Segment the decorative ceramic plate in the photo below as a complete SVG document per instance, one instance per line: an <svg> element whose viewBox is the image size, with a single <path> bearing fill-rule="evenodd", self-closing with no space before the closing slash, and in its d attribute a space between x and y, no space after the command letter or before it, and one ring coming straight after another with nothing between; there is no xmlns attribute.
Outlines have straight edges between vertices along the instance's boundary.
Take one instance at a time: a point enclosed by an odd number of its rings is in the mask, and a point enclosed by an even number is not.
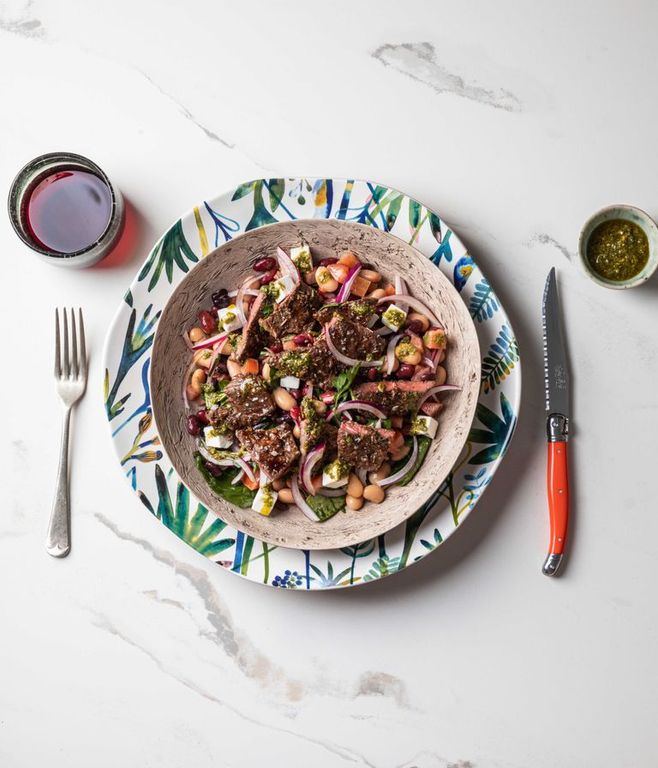
<svg viewBox="0 0 658 768"><path fill-rule="evenodd" d="M282 588L319 589L352 586L381 578L405 568L433 551L456 529L480 498L505 454L515 427L521 392L520 360L517 343L505 312L489 284L452 230L433 212L396 190L363 180L297 179L256 179L198 206L173 225L157 242L125 296L108 333L105 349L104 403L113 441L123 471L147 510L193 548L226 569L257 582ZM231 527L198 501L180 480L162 449L153 423L148 375L156 326L166 302L186 273L212 250L241 233L278 222L313 218L332 218L359 223L389 232L420 251L455 284L475 323L482 355L482 381L475 419L464 448L449 477L405 523L372 540L339 549L308 551L270 545Z"/></svg>

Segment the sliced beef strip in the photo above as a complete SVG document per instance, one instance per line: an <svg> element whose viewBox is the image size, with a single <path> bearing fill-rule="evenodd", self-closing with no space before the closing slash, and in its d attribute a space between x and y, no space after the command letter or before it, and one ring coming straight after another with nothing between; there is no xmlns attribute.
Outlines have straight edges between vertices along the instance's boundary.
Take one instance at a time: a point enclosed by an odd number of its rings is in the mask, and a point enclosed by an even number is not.
<svg viewBox="0 0 658 768"><path fill-rule="evenodd" d="M241 363L250 357L257 357L259 353L266 343L266 335L260 325L260 315L263 304L267 299L265 293L259 293L251 306L247 323L243 328L241 337L234 354L235 359Z"/></svg>
<svg viewBox="0 0 658 768"><path fill-rule="evenodd" d="M275 406L265 381L259 376L253 375L238 375L228 383L224 391L229 401L228 405L222 407L212 413L211 420L215 423L222 423L233 429L252 426L260 421L266 416L274 412Z"/></svg>
<svg viewBox="0 0 658 768"><path fill-rule="evenodd" d="M327 324L327 329L336 348L340 352L348 357L358 360L371 360L381 357L386 343L384 339L365 326L340 317L335 317Z"/></svg>
<svg viewBox="0 0 658 768"><path fill-rule="evenodd" d="M342 371L346 369L331 353L324 338L320 336L308 351L308 363L305 376L304 378L312 384L322 389L330 389L333 385L333 379Z"/></svg>
<svg viewBox="0 0 658 768"><path fill-rule="evenodd" d="M358 385L354 392L356 399L360 399L375 405L390 415L403 416L416 411L421 396L429 389L436 385L435 382L413 381L383 381L381 382L368 382Z"/></svg>
<svg viewBox="0 0 658 768"><path fill-rule="evenodd" d="M321 300L317 292L302 281L293 292L280 303L276 305L271 315L259 322L262 328L277 339L286 334L298 334L308 330L314 319L314 313L320 306Z"/></svg>
<svg viewBox="0 0 658 768"><path fill-rule="evenodd" d="M315 314L315 318L323 325L329 322L335 317L340 317L361 324L366 325L368 321L372 316L375 311L377 304L376 299L361 299L357 300L344 302L341 304L330 304L323 307Z"/></svg>
<svg viewBox="0 0 658 768"><path fill-rule="evenodd" d="M310 398L304 398L301 404L300 437L300 446L303 453L307 453L316 445L321 442L325 442L326 446L324 456L325 462L331 461L335 458L337 450L336 446L337 428L333 425L327 422L325 416L316 412L313 402Z"/></svg>
<svg viewBox="0 0 658 768"><path fill-rule="evenodd" d="M337 443L339 459L352 467L363 469L369 471L378 469L386 459L391 440L395 433L390 430L379 429L375 427L360 424L350 421L345 421L339 426Z"/></svg>
<svg viewBox="0 0 658 768"><path fill-rule="evenodd" d="M250 452L252 458L263 472L272 480L276 480L285 474L298 458L299 452L291 430L289 424L281 424L274 428L268 429L259 429L249 428L237 430L236 435L241 445Z"/></svg>

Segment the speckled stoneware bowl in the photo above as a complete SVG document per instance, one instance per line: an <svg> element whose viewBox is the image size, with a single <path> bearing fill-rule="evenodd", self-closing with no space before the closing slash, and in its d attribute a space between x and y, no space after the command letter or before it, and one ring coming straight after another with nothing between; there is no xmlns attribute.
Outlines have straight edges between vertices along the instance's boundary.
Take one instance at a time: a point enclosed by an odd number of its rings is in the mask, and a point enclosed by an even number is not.
<svg viewBox="0 0 658 768"><path fill-rule="evenodd" d="M618 204L605 207L593 215L585 224L581 232L579 242L579 255L582 267L588 276L595 282L603 287L615 289L625 289L635 287L644 283L651 277L658 267L658 227L654 221L647 213L640 209L629 205ZM647 263L642 271L633 277L623 281L612 281L605 278L594 271L587 258L587 249L590 236L599 224L614 219L621 219L630 221L640 226L647 236L649 243L649 257Z"/></svg>
<svg viewBox="0 0 658 768"><path fill-rule="evenodd" d="M480 381L480 353L476 332L467 307L451 283L427 258L395 236L367 226L335 220L300 220L275 224L251 231L226 243L205 257L182 281L171 296L160 319L154 343L150 376L153 411L162 445L179 476L197 498L220 517L238 529L269 543L300 549L326 549L343 547L376 537L407 519L423 504L446 478L465 444L477 403ZM252 272L251 265L258 254L274 255L277 245L287 249L302 240L310 244L314 257L321 258L337 254L349 248L386 276L403 275L412 294L431 307L444 324L449 338L447 362L448 383L460 384L463 390L444 395L445 408L441 415L439 429L421 469L409 486L389 488L385 501L379 505L368 503L360 511L340 513L323 523L313 523L296 507L290 506L265 517L251 510L235 507L211 491L194 464L195 441L185 430L185 408L180 394L190 355L182 334L195 325L198 310L210 304L210 295L219 288L235 288Z"/></svg>

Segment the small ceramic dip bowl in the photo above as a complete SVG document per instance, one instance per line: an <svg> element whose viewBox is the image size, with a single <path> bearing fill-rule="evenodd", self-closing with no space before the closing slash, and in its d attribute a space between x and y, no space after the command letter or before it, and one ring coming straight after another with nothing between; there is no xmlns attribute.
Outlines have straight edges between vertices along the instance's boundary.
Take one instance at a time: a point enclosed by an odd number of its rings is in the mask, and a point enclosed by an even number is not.
<svg viewBox="0 0 658 768"><path fill-rule="evenodd" d="M640 285L650 278L658 266L658 227L652 218L645 212L638 208L628 205L614 205L603 208L592 216L585 224L581 232L579 242L579 257L584 270L593 281L606 288L619 289L631 288ZM592 234L600 224L613 220L622 220L630 222L640 227L647 236L649 247L649 253L647 262L639 272L627 279L619 280L608 279L597 272L593 267L588 258L588 248Z"/></svg>

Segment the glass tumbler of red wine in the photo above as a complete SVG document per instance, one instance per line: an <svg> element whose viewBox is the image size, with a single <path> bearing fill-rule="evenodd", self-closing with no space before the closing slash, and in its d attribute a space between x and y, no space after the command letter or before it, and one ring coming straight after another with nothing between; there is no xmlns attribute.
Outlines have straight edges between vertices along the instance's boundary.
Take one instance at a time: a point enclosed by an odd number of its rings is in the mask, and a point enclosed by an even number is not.
<svg viewBox="0 0 658 768"><path fill-rule="evenodd" d="M12 183L8 201L9 215L14 229L22 241L49 263L69 267L85 267L93 265L108 255L120 239L125 219L124 201L119 190L111 182L98 165L83 156L65 152L56 152L39 156L23 167Z"/></svg>

